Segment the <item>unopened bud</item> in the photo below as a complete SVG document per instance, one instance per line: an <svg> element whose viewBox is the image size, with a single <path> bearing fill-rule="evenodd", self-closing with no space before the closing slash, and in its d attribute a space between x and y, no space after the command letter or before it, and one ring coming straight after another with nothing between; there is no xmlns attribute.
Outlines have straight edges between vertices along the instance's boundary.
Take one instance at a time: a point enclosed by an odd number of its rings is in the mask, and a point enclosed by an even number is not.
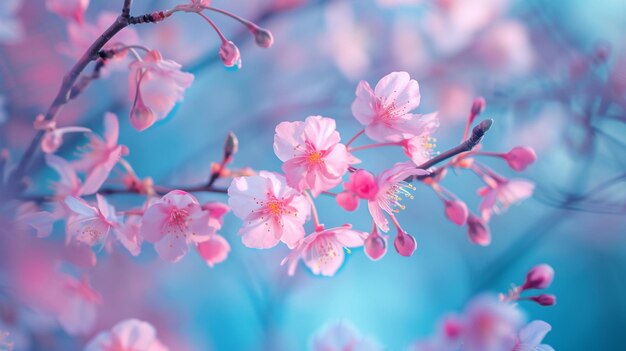
<svg viewBox="0 0 626 351"><path fill-rule="evenodd" d="M231 157L238 152L238 139L234 133L233 132L229 132L226 138L224 145L224 155L225 159L227 159Z"/></svg>
<svg viewBox="0 0 626 351"><path fill-rule="evenodd" d="M550 306L555 305L556 301L556 297L554 295L548 294L541 294L541 295L530 297L529 299L537 303L542 306Z"/></svg>
<svg viewBox="0 0 626 351"><path fill-rule="evenodd" d="M138 131L142 131L152 126L155 122L155 117L151 109L145 105L140 95L138 95L135 101L135 103L131 111L130 118L131 125Z"/></svg>
<svg viewBox="0 0 626 351"><path fill-rule="evenodd" d="M386 253L387 249L387 244L385 238L379 234L377 230L375 230L365 239L364 246L364 250L366 254L370 259L374 261L378 260L383 257Z"/></svg>
<svg viewBox="0 0 626 351"><path fill-rule="evenodd" d="M468 232L469 240L478 245L485 246L489 245L491 241L491 237L489 229L486 225L482 219L474 215L470 214L467 220Z"/></svg>
<svg viewBox="0 0 626 351"><path fill-rule="evenodd" d="M519 171L523 171L531 164L535 161L537 157L535 152L532 148L528 147L515 147L507 153L502 156L510 167L514 170Z"/></svg>
<svg viewBox="0 0 626 351"><path fill-rule="evenodd" d="M540 264L529 271L526 277L525 283L522 287L523 290L532 289L544 289L550 286L553 280L554 275L554 271L552 267L546 264Z"/></svg>
<svg viewBox="0 0 626 351"><path fill-rule="evenodd" d="M412 255L416 249L417 245L415 238L402 230L398 230L397 236L394 241L394 246L397 252L401 255L407 257Z"/></svg>
<svg viewBox="0 0 626 351"><path fill-rule="evenodd" d="M482 97L477 97L474 101L471 108L470 115L470 125L474 120L474 119L484 111L486 104L486 100Z"/></svg>
<svg viewBox="0 0 626 351"><path fill-rule="evenodd" d="M468 216L468 210L467 206L463 201L457 200L453 200L449 201L445 201L445 214L448 219L453 223L459 226L461 226L465 224L467 220Z"/></svg>
<svg viewBox="0 0 626 351"><path fill-rule="evenodd" d="M226 67L240 66L240 53L238 47L231 41L226 41L219 47L219 56L222 61Z"/></svg>
<svg viewBox="0 0 626 351"><path fill-rule="evenodd" d="M270 48L273 44L274 41L272 33L268 30L260 27L256 27L253 31L254 36L256 44L261 47L266 48Z"/></svg>

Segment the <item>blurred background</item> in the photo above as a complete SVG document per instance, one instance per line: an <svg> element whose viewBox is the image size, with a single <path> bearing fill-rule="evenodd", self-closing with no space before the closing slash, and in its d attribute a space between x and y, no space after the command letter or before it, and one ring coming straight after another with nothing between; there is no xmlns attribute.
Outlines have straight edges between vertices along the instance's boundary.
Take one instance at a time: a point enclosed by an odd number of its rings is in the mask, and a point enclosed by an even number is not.
<svg viewBox="0 0 626 351"><path fill-rule="evenodd" d="M84 125L100 132L105 111L115 112L121 120L120 142L130 148L128 159L140 177L150 176L163 185L198 184L208 177L211 161L220 161L225 133L235 131L241 144L233 166L279 171L281 164L272 150L274 126L283 120L302 120L310 114L334 117L344 141L361 129L349 110L356 85L361 78L373 84L390 71L406 70L419 81L422 97L420 112L439 111L438 151L458 144L473 98L484 95L488 105L483 115L496 121L484 142L487 150L504 152L517 145L533 146L539 158L524 175L538 184L534 197L491 220L492 244L484 248L469 243L465 230L444 219L442 204L431 190L418 186L415 197L398 217L418 242L418 252L408 259L391 253L376 263L355 249L334 278L315 277L302 265L293 278L279 264L288 251L285 246L263 251L244 248L237 233L241 221L229 213L221 232L233 248L227 261L211 268L195 253L172 265L160 260L150 245L136 258L123 251L98 253L98 264L90 270L91 285L104 297L97 309L96 327L85 335L71 336L27 307L18 307L16 292L7 284L2 293L3 329L13 332L17 350L79 350L91 336L130 316L154 323L162 340L174 350L307 350L311 336L329 321L348 320L363 333L372 336L389 350L405 350L414 340L431 334L442 314L460 310L471 297L483 291L504 292L513 282L521 283L526 271L538 263L549 263L557 272L552 290L559 302L552 308L522 305L529 318L547 320L554 328L545 341L557 350L619 350L626 324L626 82L626 4L621 0L474 0L230 0L212 4L252 20L272 31L276 45L267 50L256 47L252 37L237 23L223 16L212 16L223 31L241 49L243 65L239 70L225 69L216 55L220 41L201 18L181 13L157 25L135 26L141 43L182 64L196 79L183 100L165 120L140 134L130 126L126 70L111 70L57 116L60 125ZM64 54L68 41L67 22L46 10L43 0L27 0L12 15L22 27L21 37L5 38L0 45L0 146L17 160L32 138L34 116L45 111L74 59ZM0 283L4 286L22 260L63 246L63 225L47 239L4 237L0 243ZM332 198L320 198L317 205L323 222L332 226L348 222L367 232L371 224L365 205L352 215L340 210ZM450 174L444 184L476 208L479 179L467 173ZM38 156L32 169L31 192L45 192L56 176ZM389 166L389 155L400 150L376 149L364 153L368 168L377 171ZM119 12L120 1L91 1L85 22L94 24L104 11ZM173 0L143 0L133 4L134 15L177 5ZM70 135L59 154L70 159L85 138ZM109 197L118 208L141 203L137 196ZM488 164L505 176L518 176L496 161ZM227 201L223 195L198 194L199 200Z"/></svg>

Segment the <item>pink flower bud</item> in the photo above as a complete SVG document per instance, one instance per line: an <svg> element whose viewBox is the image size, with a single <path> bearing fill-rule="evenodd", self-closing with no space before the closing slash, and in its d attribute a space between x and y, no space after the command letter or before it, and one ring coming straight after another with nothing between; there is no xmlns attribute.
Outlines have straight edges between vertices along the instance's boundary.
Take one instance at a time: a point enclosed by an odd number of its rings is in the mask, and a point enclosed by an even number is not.
<svg viewBox="0 0 626 351"><path fill-rule="evenodd" d="M461 226L465 224L469 215L467 206L463 201L457 200L450 201L445 201L445 214L448 219L453 223L459 226Z"/></svg>
<svg viewBox="0 0 626 351"><path fill-rule="evenodd" d="M226 67L232 67L240 64L240 53L238 47L231 41L224 41L219 50L219 56L222 61Z"/></svg>
<svg viewBox="0 0 626 351"><path fill-rule="evenodd" d="M229 132L225 141L224 146L224 152L225 158L229 158L233 155L237 153L238 149L238 139L236 135L232 132Z"/></svg>
<svg viewBox="0 0 626 351"><path fill-rule="evenodd" d="M135 103L131 111L130 120L132 126L139 131L142 131L153 125L155 122L155 117L151 109L146 106L143 101L141 95L137 95Z"/></svg>
<svg viewBox="0 0 626 351"><path fill-rule="evenodd" d="M467 219L468 233L469 240L478 245L485 246L489 245L491 241L491 237L489 229L486 225L482 219L474 215L470 214Z"/></svg>
<svg viewBox="0 0 626 351"><path fill-rule="evenodd" d="M475 118L479 115L484 111L486 104L486 100L482 97L477 97L474 101L471 108L469 120L469 124L472 124Z"/></svg>
<svg viewBox="0 0 626 351"><path fill-rule="evenodd" d="M387 248L386 238L380 235L376 229L365 239L364 245L364 249L366 254L371 260L376 261L383 257L386 254Z"/></svg>
<svg viewBox="0 0 626 351"><path fill-rule="evenodd" d="M270 48L273 44L274 41L272 33L268 30L264 29L265 28L256 27L253 32L256 44L261 47L266 48Z"/></svg>
<svg viewBox="0 0 626 351"><path fill-rule="evenodd" d="M554 271L552 267L546 264L541 264L536 266L529 271L526 277L525 283L522 287L523 290L532 289L544 289L550 286L553 280L554 275Z"/></svg>
<svg viewBox="0 0 626 351"><path fill-rule="evenodd" d="M374 199L378 192L378 184L374 175L366 170L361 169L350 174L349 182L346 183L346 187L360 198L368 200Z"/></svg>
<svg viewBox="0 0 626 351"><path fill-rule="evenodd" d="M443 325L443 333L445 337L449 340L453 340L457 338L461 335L462 331L462 321L457 317L449 317L444 320Z"/></svg>
<svg viewBox="0 0 626 351"><path fill-rule="evenodd" d="M556 298L554 295L548 294L542 294L537 296L529 297L529 299L537 303L542 306L551 306L555 304L556 302Z"/></svg>
<svg viewBox="0 0 626 351"><path fill-rule="evenodd" d="M344 209L351 212L356 210L359 204L358 199L353 193L346 191L345 191L338 194L337 194L336 198L336 202Z"/></svg>
<svg viewBox="0 0 626 351"><path fill-rule="evenodd" d="M417 246L415 238L402 230L398 230L397 236L394 241L394 246L396 250L400 255L408 257L412 255L416 249Z"/></svg>
<svg viewBox="0 0 626 351"><path fill-rule="evenodd" d="M44 153L50 154L55 152L59 149L62 144L63 140L61 133L55 133L54 131L50 131L45 133L42 139L41 144L41 148Z"/></svg>
<svg viewBox="0 0 626 351"><path fill-rule="evenodd" d="M515 147L507 153L502 156L511 168L517 171L523 171L531 164L535 161L537 157L535 152L532 148L528 147Z"/></svg>

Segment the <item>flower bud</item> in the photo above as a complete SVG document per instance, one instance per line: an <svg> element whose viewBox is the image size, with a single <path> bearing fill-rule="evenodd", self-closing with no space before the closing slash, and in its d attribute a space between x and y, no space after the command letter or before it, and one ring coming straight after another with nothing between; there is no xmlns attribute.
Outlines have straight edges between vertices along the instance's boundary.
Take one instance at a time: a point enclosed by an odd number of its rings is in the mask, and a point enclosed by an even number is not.
<svg viewBox="0 0 626 351"><path fill-rule="evenodd" d="M360 169L350 174L349 182L345 186L352 191L355 195L362 199L370 200L374 199L378 192L378 184L374 175L366 170Z"/></svg>
<svg viewBox="0 0 626 351"><path fill-rule="evenodd" d="M345 210L350 212L355 211L358 207L359 203L358 199L353 193L346 191L340 193L334 198L336 198L336 202Z"/></svg>
<svg viewBox="0 0 626 351"><path fill-rule="evenodd" d="M45 133L42 139L41 144L41 148L44 153L50 154L55 152L59 149L63 142L62 134L54 131L50 131Z"/></svg>
<svg viewBox="0 0 626 351"><path fill-rule="evenodd" d="M415 238L402 230L398 230L397 236L394 241L394 246L396 250L400 255L408 257L412 255L416 249L417 246Z"/></svg>
<svg viewBox="0 0 626 351"><path fill-rule="evenodd" d="M489 229L481 218L471 214L470 213L467 220L468 232L469 240L478 245L485 246L489 245L491 241L491 237Z"/></svg>
<svg viewBox="0 0 626 351"><path fill-rule="evenodd" d="M467 221L468 215L469 215L467 206L463 201L457 200L453 200L451 201L445 201L445 214L448 219L453 223L459 226L464 225Z"/></svg>
<svg viewBox="0 0 626 351"><path fill-rule="evenodd" d="M387 248L386 238L380 235L376 229L365 239L364 246L364 250L366 254L371 260L376 261L383 257L386 254Z"/></svg>
<svg viewBox="0 0 626 351"><path fill-rule="evenodd" d="M143 101L142 97L138 94L133 107L131 111L130 120L132 126L138 131L142 131L153 125L155 122L155 117L151 109L146 106Z"/></svg>
<svg viewBox="0 0 626 351"><path fill-rule="evenodd" d="M273 44L274 41L272 33L268 30L263 28L257 27L256 27L253 32L256 44L261 47L266 48L270 48Z"/></svg>
<svg viewBox="0 0 626 351"><path fill-rule="evenodd" d="M541 295L530 297L528 298L531 300L542 306L551 306L555 304L556 302L556 298L554 295L548 294L541 294Z"/></svg>
<svg viewBox="0 0 626 351"><path fill-rule="evenodd" d="M226 41L219 47L219 56L222 61L226 67L232 67L240 65L240 53L238 47L231 41Z"/></svg>
<svg viewBox="0 0 626 351"><path fill-rule="evenodd" d="M507 153L502 156L505 160L509 166L511 168L517 171L523 171L531 164L535 161L537 157L535 152L532 148L528 147L515 147Z"/></svg>
<svg viewBox="0 0 626 351"><path fill-rule="evenodd" d="M225 158L229 158L233 155L237 153L238 149L238 139L236 135L232 132L229 132L225 141L224 146L224 156Z"/></svg>
<svg viewBox="0 0 626 351"><path fill-rule="evenodd" d="M484 110L486 105L486 100L482 97L477 97L474 101L471 108L469 120L469 124L471 125L476 117L481 114Z"/></svg>
<svg viewBox="0 0 626 351"><path fill-rule="evenodd" d="M527 274L525 282L522 287L523 290L532 289L544 289L550 286L553 280L554 275L554 271L552 267L546 264L541 264L531 269Z"/></svg>

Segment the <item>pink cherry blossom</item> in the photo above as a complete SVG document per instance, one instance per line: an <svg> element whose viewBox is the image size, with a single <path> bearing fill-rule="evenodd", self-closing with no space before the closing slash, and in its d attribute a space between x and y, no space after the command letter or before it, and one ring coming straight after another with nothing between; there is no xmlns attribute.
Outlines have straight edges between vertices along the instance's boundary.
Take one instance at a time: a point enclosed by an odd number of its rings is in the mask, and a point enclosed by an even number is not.
<svg viewBox="0 0 626 351"><path fill-rule="evenodd" d="M119 225L115 210L106 200L103 196L97 193L97 206L92 206L81 199L71 196L67 196L64 202L71 212L70 218L68 219L66 229L68 237L91 246L104 242L112 230Z"/></svg>
<svg viewBox="0 0 626 351"><path fill-rule="evenodd" d="M68 23L67 28L69 39L69 44L61 45L60 51L64 54L72 58L78 59L101 34L113 23L117 20L118 14L104 11L99 15L96 24L92 24L88 22L79 23L75 22ZM138 45L140 42L137 33L134 28L127 27L123 29L112 38L108 43L104 45L103 50L107 50L125 45ZM116 55L107 61L107 68L120 69L125 66L118 64L126 55L126 51L121 51ZM83 1L81 0L55 0L58 1ZM108 61L114 61L113 65Z"/></svg>
<svg viewBox="0 0 626 351"><path fill-rule="evenodd" d="M48 154L56 152L59 149L63 142L63 137L65 133L79 132L88 133L92 130L82 127L67 127L57 128L55 121L46 121L43 114L36 117L34 124L35 129L40 130L46 130L41 142L41 148L43 152Z"/></svg>
<svg viewBox="0 0 626 351"><path fill-rule="evenodd" d="M487 295L480 296L471 301L464 311L462 330L463 351L494 351L511 350L513 346L512 341L523 321L523 317L520 311L513 305L500 301L494 296Z"/></svg>
<svg viewBox="0 0 626 351"><path fill-rule="evenodd" d="M463 201L457 200L447 200L444 202L445 208L445 214L448 219L453 223L462 227L466 222L469 214L467 206Z"/></svg>
<svg viewBox="0 0 626 351"><path fill-rule="evenodd" d="M22 40L24 33L23 25L19 19L18 12L22 5L23 0L4 0L0 2L0 43L13 43Z"/></svg>
<svg viewBox="0 0 626 351"><path fill-rule="evenodd" d="M384 348L379 345L377 341L370 337L364 336L351 324L345 321L330 323L318 331L312 340L311 350L316 351L382 351Z"/></svg>
<svg viewBox="0 0 626 351"><path fill-rule="evenodd" d="M491 242L491 236L490 231L483 219L472 214L469 214L467 221L468 233L468 237L470 241L478 245L485 246L489 245Z"/></svg>
<svg viewBox="0 0 626 351"><path fill-rule="evenodd" d="M315 197L323 191L328 190L339 184L348 168L350 160L350 156L344 145L340 143L340 136L336 129L336 125L334 119L318 116L308 116L304 122L282 122L276 128L276 133L274 139L274 150L279 159L284 162L282 167L289 185L299 191L310 190Z"/></svg>
<svg viewBox="0 0 626 351"><path fill-rule="evenodd" d="M155 249L162 259L173 262L179 261L189 250L189 244L202 242L208 240L213 233L218 229L210 225L207 212L203 211L196 198L189 193L179 190L173 190L151 205L144 213L141 228L141 236L147 241L155 244Z"/></svg>
<svg viewBox="0 0 626 351"><path fill-rule="evenodd" d="M544 289L550 286L553 280L554 276L554 269L550 266L546 264L541 264L534 267L529 271L527 275L524 283L521 289Z"/></svg>
<svg viewBox="0 0 626 351"><path fill-rule="evenodd" d="M378 191L378 185L375 177L372 173L361 169L354 172L350 173L350 177L348 182L344 183L344 191L336 196L336 200L338 204L348 211L354 211L358 206L358 199L372 200L376 195Z"/></svg>
<svg viewBox="0 0 626 351"><path fill-rule="evenodd" d="M547 334L551 330L551 326L547 322L536 320L529 323L520 330L515 345L511 351L555 351L551 346L541 343Z"/></svg>
<svg viewBox="0 0 626 351"><path fill-rule="evenodd" d="M62 274L63 280L63 300L59 302L58 321L67 333L74 335L79 334L86 334L90 332L95 325L97 313L96 306L103 301L99 293L92 289L86 278L78 280L66 274Z"/></svg>
<svg viewBox="0 0 626 351"><path fill-rule="evenodd" d="M53 12L62 17L73 19L77 22L82 23L84 18L84 14L89 4L90 0L46 0L46 6L49 11Z"/></svg>
<svg viewBox="0 0 626 351"><path fill-rule="evenodd" d="M363 245L367 234L359 231L352 230L350 224L346 224L342 226L324 230L322 225L321 230L314 232L303 239L299 244L281 263L281 265L288 264L288 274L293 276L298 262L301 258L307 267L316 275L333 276L344 262L344 248L358 247Z"/></svg>
<svg viewBox="0 0 626 351"><path fill-rule="evenodd" d="M303 226L310 212L310 204L306 197L288 186L284 177L280 175L262 171L258 176L240 177L234 179L228 189L229 198L228 202L235 215L244 221L243 226L239 232L242 236L242 241L247 247L256 248L269 248L277 245L280 240L292 248L304 237L304 230Z"/></svg>
<svg viewBox="0 0 626 351"><path fill-rule="evenodd" d="M506 210L511 205L515 204L532 196L535 187L534 183L524 179L495 179L495 181L490 183L486 188L479 189L479 195L483 197L483 200L480 205L480 211L483 218L488 221L493 213L499 214Z"/></svg>
<svg viewBox="0 0 626 351"><path fill-rule="evenodd" d="M52 213L40 210L33 202L24 202L18 206L15 221L19 228L30 227L35 230L36 236L40 238L48 237L52 231L54 222L58 219Z"/></svg>
<svg viewBox="0 0 626 351"><path fill-rule="evenodd" d="M523 171L531 164L535 161L537 157L535 151L530 147L515 147L502 156L511 168L517 171Z"/></svg>
<svg viewBox="0 0 626 351"><path fill-rule="evenodd" d="M215 264L223 262L227 257L230 250L230 246L228 242L221 236L216 234L212 234L207 241L202 242L197 245L197 250L200 255L210 267L213 267Z"/></svg>
<svg viewBox="0 0 626 351"><path fill-rule="evenodd" d="M90 135L90 143L86 146L87 152L81 154L79 159L73 162L73 166L76 170L85 172L87 174L83 185L83 194L88 195L96 193L108 177L111 171L124 155L128 153L127 147L123 145L118 145L119 127L119 123L116 115L112 113L106 113L104 117L104 139L101 138L94 134Z"/></svg>
<svg viewBox="0 0 626 351"><path fill-rule="evenodd" d="M157 339L156 330L151 324L137 319L128 319L120 322L113 326L110 331L104 331L95 336L85 347L85 351L167 351L168 349Z"/></svg>
<svg viewBox="0 0 626 351"><path fill-rule="evenodd" d="M141 227L142 217L137 215L129 215L126 219L119 227L115 232L118 240L122 245L125 248L134 256L138 256L141 251L141 246L143 242L143 238L140 233Z"/></svg>
<svg viewBox="0 0 626 351"><path fill-rule="evenodd" d="M377 178L378 190L375 197L368 201L368 207L371 215L379 229L385 232L389 231L388 220L384 217L384 212L390 215L405 207L400 202L403 197L414 198L410 194L410 190L415 190L414 186L404 180L411 176L428 174L426 170L419 169L411 162L403 162L396 164L391 168L382 172Z"/></svg>
<svg viewBox="0 0 626 351"><path fill-rule="evenodd" d="M352 112L355 117L365 128L365 132L368 137L379 142L396 142L422 135L436 124L436 114L422 115L410 113L420 105L420 95L418 82L411 79L407 72L393 72L382 78L373 90L366 81L361 81L358 85L356 91L356 98L352 104Z"/></svg>
<svg viewBox="0 0 626 351"><path fill-rule="evenodd" d="M45 156L46 164L54 170L60 177L59 181L51 183L56 199L63 200L68 196L80 197L82 194L82 185L80 180L76 174L75 171L70 163L64 159L55 155L49 154Z"/></svg>
<svg viewBox="0 0 626 351"><path fill-rule="evenodd" d="M173 108L176 103L182 100L185 89L191 86L194 75L180 71L181 65L171 60L165 60L158 51L152 50L147 53L141 61L135 61L130 64L129 81L129 98L133 105L131 114L133 126L140 131L147 128L157 121L164 119ZM139 112L134 111L138 108L143 110Z"/></svg>
<svg viewBox="0 0 626 351"><path fill-rule="evenodd" d="M439 120L435 114L429 114L421 116L422 124L422 129L416 132L416 135L408 139L403 140L401 144L405 153L416 165L420 165L431 159L433 155L436 146L435 141L431 136L437 129L439 126Z"/></svg>

